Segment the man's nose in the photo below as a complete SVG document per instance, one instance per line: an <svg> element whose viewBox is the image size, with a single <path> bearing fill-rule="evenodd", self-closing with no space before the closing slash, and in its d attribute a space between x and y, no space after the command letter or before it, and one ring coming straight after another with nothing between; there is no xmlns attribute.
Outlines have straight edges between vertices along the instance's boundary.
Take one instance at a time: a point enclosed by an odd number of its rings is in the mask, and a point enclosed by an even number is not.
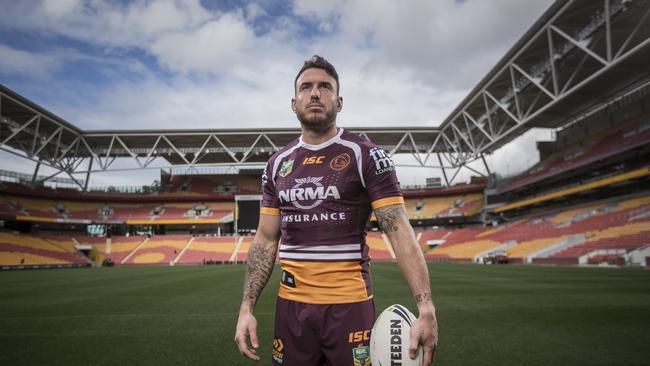
<svg viewBox="0 0 650 366"><path fill-rule="evenodd" d="M312 87L310 95L311 99L320 99L320 91L318 87Z"/></svg>

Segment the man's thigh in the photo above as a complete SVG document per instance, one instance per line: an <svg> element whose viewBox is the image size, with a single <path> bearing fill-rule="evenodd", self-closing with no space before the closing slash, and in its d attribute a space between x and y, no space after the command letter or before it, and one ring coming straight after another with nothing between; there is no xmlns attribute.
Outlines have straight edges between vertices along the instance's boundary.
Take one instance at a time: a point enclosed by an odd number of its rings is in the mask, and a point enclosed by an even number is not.
<svg viewBox="0 0 650 366"><path fill-rule="evenodd" d="M309 365L318 366L322 365L341 366L365 366L370 364L369 351L369 342L370 334L375 318L375 309L373 300L349 304L324 305L306 304L278 298L276 306L274 347L273 356L273 365L291 366L298 365L302 366Z"/></svg>
<svg viewBox="0 0 650 366"><path fill-rule="evenodd" d="M321 341L321 349L325 356L326 364L332 366L363 366L370 365L369 348L370 333L375 319L375 308L373 299L363 302L347 304L330 305L327 310L319 337Z"/></svg>
<svg viewBox="0 0 650 366"><path fill-rule="evenodd" d="M319 366L323 364L323 355L320 349L320 343L310 323L310 317L314 310L310 305L283 299L278 297L276 302L275 325L275 332L272 356L272 364L278 366L295 366L310 365Z"/></svg>

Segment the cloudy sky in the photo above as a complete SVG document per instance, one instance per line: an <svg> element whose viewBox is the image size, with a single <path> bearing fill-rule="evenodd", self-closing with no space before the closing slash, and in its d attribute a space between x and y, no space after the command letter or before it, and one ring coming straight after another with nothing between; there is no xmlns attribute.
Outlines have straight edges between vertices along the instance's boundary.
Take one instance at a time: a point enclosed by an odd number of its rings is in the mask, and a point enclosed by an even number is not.
<svg viewBox="0 0 650 366"><path fill-rule="evenodd" d="M292 81L302 62L313 54L322 54L336 66L340 76L344 107L338 119L340 126L437 126L553 2L549 0L430 0L408 1L382 0L281 0L160 1L0 0L0 83L42 106L82 129L127 129L295 127L298 122L288 106L293 93ZM533 131L491 156L489 162L492 168L505 175L520 171L537 160L534 139L548 137L548 132ZM423 184L424 176L439 176L437 172L403 168L399 178L406 184ZM119 176L97 175L90 184L139 184L132 174ZM29 166L2 153L0 168L29 172ZM516 161L502 158L514 153L523 157ZM159 173L151 171L140 178L146 180Z"/></svg>

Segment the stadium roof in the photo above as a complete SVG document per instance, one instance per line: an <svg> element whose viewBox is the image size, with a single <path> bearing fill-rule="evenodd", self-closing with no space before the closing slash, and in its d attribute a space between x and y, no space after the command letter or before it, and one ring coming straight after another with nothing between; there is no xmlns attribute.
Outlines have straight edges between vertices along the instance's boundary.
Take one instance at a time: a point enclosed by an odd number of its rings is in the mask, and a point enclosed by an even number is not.
<svg viewBox="0 0 650 366"><path fill-rule="evenodd" d="M420 166L458 168L496 150L531 128L539 127L554 128L562 126L620 98L647 91L650 81L650 2L646 0L560 0L554 3L439 126L428 128L403 127L387 128L348 128L366 136L392 154L411 154ZM0 84L0 148L12 153L72 174L76 173L115 170L114 161L119 158L131 158L139 169L151 167L162 160L167 166L262 165L271 153L297 136L299 129L140 130L84 131Z"/></svg>

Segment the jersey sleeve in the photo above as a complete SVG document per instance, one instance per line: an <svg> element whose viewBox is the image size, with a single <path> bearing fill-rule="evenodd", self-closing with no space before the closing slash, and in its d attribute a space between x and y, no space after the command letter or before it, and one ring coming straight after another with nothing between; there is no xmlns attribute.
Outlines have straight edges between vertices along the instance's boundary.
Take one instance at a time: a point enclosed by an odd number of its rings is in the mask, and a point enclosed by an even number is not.
<svg viewBox="0 0 650 366"><path fill-rule="evenodd" d="M267 164L262 175L262 201L260 207L260 214L268 215L272 215L279 216L280 214L278 197L277 197L275 184L272 179L273 174L272 173L273 159L270 159Z"/></svg>
<svg viewBox="0 0 650 366"><path fill-rule="evenodd" d="M404 201L395 170L394 164L392 160L382 148L372 146L366 150L362 160L364 179L373 210L388 205L404 203Z"/></svg>

